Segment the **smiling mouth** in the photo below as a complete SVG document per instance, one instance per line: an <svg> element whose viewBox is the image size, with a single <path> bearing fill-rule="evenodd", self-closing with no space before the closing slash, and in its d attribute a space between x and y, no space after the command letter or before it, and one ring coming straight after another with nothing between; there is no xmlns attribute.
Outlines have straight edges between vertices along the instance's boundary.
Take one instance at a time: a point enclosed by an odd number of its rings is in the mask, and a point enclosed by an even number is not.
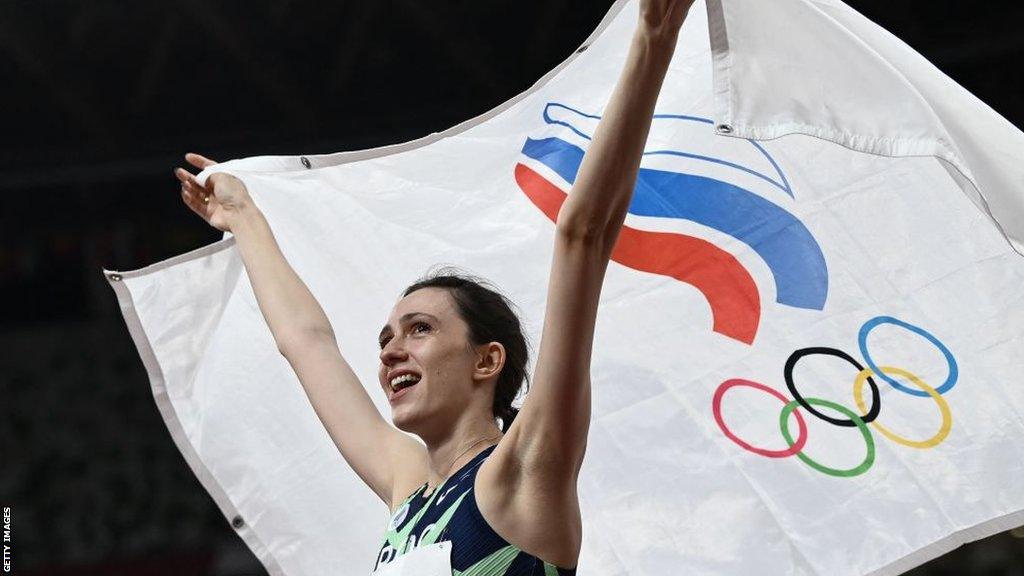
<svg viewBox="0 0 1024 576"><path fill-rule="evenodd" d="M390 383L391 397L393 398L397 396L406 389L411 387L420 382L421 378L414 374L405 374L394 379Z"/></svg>
<svg viewBox="0 0 1024 576"><path fill-rule="evenodd" d="M407 393L407 390L413 387L412 385L408 385L399 389L398 391L393 391L389 398L389 402L393 404L399 399Z"/></svg>

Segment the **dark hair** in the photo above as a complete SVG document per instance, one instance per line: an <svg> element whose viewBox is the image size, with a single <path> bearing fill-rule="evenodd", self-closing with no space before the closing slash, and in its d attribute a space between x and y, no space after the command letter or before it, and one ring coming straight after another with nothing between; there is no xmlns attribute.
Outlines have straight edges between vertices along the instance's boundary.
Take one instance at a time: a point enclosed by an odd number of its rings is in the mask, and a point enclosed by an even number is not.
<svg viewBox="0 0 1024 576"><path fill-rule="evenodd" d="M453 267L445 266L424 276L404 290L403 297L419 289L431 287L447 289L456 304L459 315L468 324L470 341L474 346L496 341L504 346L506 354L505 363L497 380L492 410L494 416L502 421L502 432L507 432L519 410L511 406L525 381L529 389L527 364L529 352L527 340L523 332L519 318L513 310L514 305L491 284L484 279L464 273Z"/></svg>

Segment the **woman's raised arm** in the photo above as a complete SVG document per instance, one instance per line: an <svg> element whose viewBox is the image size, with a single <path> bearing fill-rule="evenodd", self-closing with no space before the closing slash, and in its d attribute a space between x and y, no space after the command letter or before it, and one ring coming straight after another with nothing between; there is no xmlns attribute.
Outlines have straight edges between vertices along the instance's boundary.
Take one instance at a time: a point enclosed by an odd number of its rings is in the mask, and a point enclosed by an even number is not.
<svg viewBox="0 0 1024 576"><path fill-rule="evenodd" d="M179 168L174 172L182 183L182 200L213 227L233 234L261 311L268 324L281 354L288 360L298 377L316 413L345 459L363 481L389 505L393 504L393 487L397 479L405 486L404 475L426 476L426 452L421 444L393 427L382 417L353 370L341 355L330 322L315 298L284 257L264 216L252 201L243 183L229 174L212 174L203 188L187 170ZM205 168L215 162L190 153L185 159L198 168Z"/></svg>
<svg viewBox="0 0 1024 576"><path fill-rule="evenodd" d="M598 301L608 262L630 203L658 95L675 49L678 33L693 0L641 0L639 22L631 42L624 68L583 160L577 178L558 215L542 336L532 385L521 410L493 457L505 464L500 471L495 464L495 477L507 477L522 485L508 494L552 493L552 501L574 502L576 479L583 460L591 415L590 364ZM521 511L524 522L530 521L532 503L526 495L522 502L507 501L501 504ZM566 518L572 512L563 509Z"/></svg>
<svg viewBox="0 0 1024 576"><path fill-rule="evenodd" d="M649 132L656 102L670 61L673 55L679 30L694 0L646 0L641 2L640 19L632 40L628 56L617 84L584 157L570 195L561 208L558 217L559 228L577 236L603 236L609 255L625 218L637 177L642 154Z"/></svg>

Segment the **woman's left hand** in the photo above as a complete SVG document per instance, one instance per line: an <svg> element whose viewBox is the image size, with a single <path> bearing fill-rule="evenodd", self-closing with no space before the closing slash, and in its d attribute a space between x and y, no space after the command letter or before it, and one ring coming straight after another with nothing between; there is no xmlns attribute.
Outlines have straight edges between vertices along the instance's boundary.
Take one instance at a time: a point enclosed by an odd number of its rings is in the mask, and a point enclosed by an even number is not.
<svg viewBox="0 0 1024 576"><path fill-rule="evenodd" d="M640 30L654 37L673 39L677 36L679 30L694 0L641 0L639 25Z"/></svg>

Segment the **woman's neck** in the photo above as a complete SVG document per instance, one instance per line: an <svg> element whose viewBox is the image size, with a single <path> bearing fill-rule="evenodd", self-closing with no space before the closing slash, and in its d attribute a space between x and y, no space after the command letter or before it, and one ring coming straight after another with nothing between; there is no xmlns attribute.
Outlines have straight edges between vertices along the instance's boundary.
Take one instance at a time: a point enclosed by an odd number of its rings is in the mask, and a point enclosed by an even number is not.
<svg viewBox="0 0 1024 576"><path fill-rule="evenodd" d="M484 450L498 441L503 435L494 420L484 421L466 421L454 429L451 434L444 438L427 444L428 460L428 487L424 494L429 494L452 474Z"/></svg>

